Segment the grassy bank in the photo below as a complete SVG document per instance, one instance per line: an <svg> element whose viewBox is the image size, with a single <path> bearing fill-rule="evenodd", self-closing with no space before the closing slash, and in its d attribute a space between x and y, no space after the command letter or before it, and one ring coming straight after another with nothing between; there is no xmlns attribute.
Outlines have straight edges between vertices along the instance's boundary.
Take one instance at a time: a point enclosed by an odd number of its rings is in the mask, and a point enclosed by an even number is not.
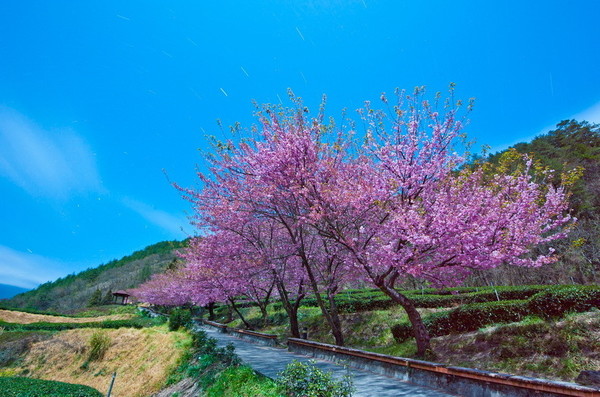
<svg viewBox="0 0 600 397"><path fill-rule="evenodd" d="M188 349L192 339L186 332L171 332L164 326L139 329L128 328L112 329L97 329L93 328L77 329L57 332L5 331L0 336L3 346L17 345L12 350L13 357L2 370L2 375L21 376L86 385L106 393L113 372L117 373L114 389L115 395L128 396L146 396L159 390L165 383L168 375L179 362L181 357Z"/></svg>
<svg viewBox="0 0 600 397"><path fill-rule="evenodd" d="M277 392L277 387L273 381L258 374L249 367L242 365L241 361L234 352L233 345L222 348L217 347L215 339L208 337L203 331L194 331L191 344L185 356L180 360L179 364L171 374L166 382L172 386L155 397L170 397L185 390L190 391L190 382L194 382L197 392L201 390L204 396L213 397L227 396L248 397L272 397L281 396Z"/></svg>

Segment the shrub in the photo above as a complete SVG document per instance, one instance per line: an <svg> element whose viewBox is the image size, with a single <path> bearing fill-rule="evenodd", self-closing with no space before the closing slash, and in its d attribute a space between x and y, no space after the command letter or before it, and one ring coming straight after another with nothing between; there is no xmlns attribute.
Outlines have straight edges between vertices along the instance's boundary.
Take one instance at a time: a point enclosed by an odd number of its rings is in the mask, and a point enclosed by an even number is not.
<svg viewBox="0 0 600 397"><path fill-rule="evenodd" d="M431 337L435 337L455 333L470 332L491 324L519 321L527 315L527 301L517 300L511 301L501 301L469 304L447 311L433 313L423 318L423 322L429 332ZM412 337L413 337L412 326L408 321L392 326L391 331L396 341L400 343Z"/></svg>
<svg viewBox="0 0 600 397"><path fill-rule="evenodd" d="M278 397L281 395L277 391L277 386L271 379L258 375L253 369L247 366L242 366L238 367L231 367L222 372L217 378L215 383L205 390L206 397L238 396L239 397Z"/></svg>
<svg viewBox="0 0 600 397"><path fill-rule="evenodd" d="M527 315L527 302L519 300L505 301L478 303L464 305L450 311L448 317L451 327L451 332L466 332L473 331L485 326L496 323L505 323L519 321Z"/></svg>
<svg viewBox="0 0 600 397"><path fill-rule="evenodd" d="M468 287L437 289L430 288L421 290L412 290L402 292L412 300L416 307L423 308L441 308L473 303L509 300L523 300L551 287L546 285L532 285L530 286L510 286L488 287ZM349 290L341 292L335 298L339 311L347 313L378 310L385 310L397 305L380 290L367 289L363 290ZM303 306L317 306L316 299L311 297L303 300Z"/></svg>
<svg viewBox="0 0 600 397"><path fill-rule="evenodd" d="M111 341L108 335L101 331L97 331L92 334L89 341L90 349L88 359L88 361L93 361L102 359L107 351L111 344Z"/></svg>
<svg viewBox="0 0 600 397"><path fill-rule="evenodd" d="M477 291L472 288L460 290L462 293L453 294L445 290L438 291L437 294L427 294L423 295L407 294L413 301L417 307L426 308L434 308L447 307L464 304L512 300L524 300L543 290L550 288L550 286L536 285L530 286L510 286L488 287L481 288Z"/></svg>
<svg viewBox="0 0 600 397"><path fill-rule="evenodd" d="M220 361L229 366L236 366L241 364L241 360L235 353L235 347L230 343L222 348L217 348L217 340L208 336L203 330L195 331L192 336L192 347L198 354L215 356Z"/></svg>
<svg viewBox="0 0 600 397"><path fill-rule="evenodd" d="M192 318L190 310L181 308L175 308L171 313L169 320L169 330L174 331L178 330L179 328L188 326L192 322Z"/></svg>
<svg viewBox="0 0 600 397"><path fill-rule="evenodd" d="M289 397L344 397L351 396L354 389L352 379L346 374L341 381L333 380L331 372L324 372L314 365L314 361L310 361L308 364L293 360L279 376L277 382L280 392Z"/></svg>
<svg viewBox="0 0 600 397"><path fill-rule="evenodd" d="M206 390L217 381L219 374L228 368L235 368L241 365L241 360L235 353L233 344L229 344L225 347L221 348L217 348L217 340L207 336L206 332L193 330L192 333L192 340L191 349L179 364L179 365L169 376L167 380L167 384L173 384L178 382L185 377L191 377L196 379L196 383Z"/></svg>
<svg viewBox="0 0 600 397"><path fill-rule="evenodd" d="M102 397L103 395L98 391L88 386L72 384L61 382L19 377L0 377L0 389L3 397L38 397L42 396L47 397Z"/></svg>

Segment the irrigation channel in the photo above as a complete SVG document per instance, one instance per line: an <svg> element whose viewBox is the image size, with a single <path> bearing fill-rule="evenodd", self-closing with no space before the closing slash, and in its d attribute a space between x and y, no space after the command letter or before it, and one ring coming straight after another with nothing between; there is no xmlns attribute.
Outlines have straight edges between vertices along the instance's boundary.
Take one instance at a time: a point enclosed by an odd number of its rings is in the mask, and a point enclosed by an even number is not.
<svg viewBox="0 0 600 397"><path fill-rule="evenodd" d="M306 362L314 359L315 365L323 370L333 372L335 377L340 377L348 373L352 376L356 390L353 396L406 396L423 397L454 396L477 397L554 397L567 396L600 397L600 390L571 383L552 381L457 367L423 361L389 356L353 349L329 345L302 339L288 339L288 349L276 347L277 336L242 330L231 329L224 325L204 320L204 323L197 323L197 327L205 331L211 337L215 338L220 346L233 344L239 357L256 371L270 378L276 378L292 360Z"/></svg>
<svg viewBox="0 0 600 397"><path fill-rule="evenodd" d="M315 358L315 365L325 371L332 371L338 378L349 372L352 376L356 392L352 395L357 397L390 396L432 397L457 396L453 394L449 394L442 391L415 385L398 379L361 370L351 368L347 369L338 364ZM216 328L209 326L198 326L211 337L215 338L220 346L224 346L230 343L234 345L237 355L247 364L262 375L272 378L276 378L278 374L284 370L286 366L294 360L307 362L312 358L294 353L282 348L261 345L244 340L222 332Z"/></svg>

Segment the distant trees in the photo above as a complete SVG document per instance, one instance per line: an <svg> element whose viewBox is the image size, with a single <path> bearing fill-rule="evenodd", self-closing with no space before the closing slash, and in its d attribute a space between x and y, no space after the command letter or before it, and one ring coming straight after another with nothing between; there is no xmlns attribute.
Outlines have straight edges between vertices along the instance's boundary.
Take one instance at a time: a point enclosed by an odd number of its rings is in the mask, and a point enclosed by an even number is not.
<svg viewBox="0 0 600 397"><path fill-rule="evenodd" d="M570 191L569 199L572 215L579 220L570 233L570 238L556 243L555 247L560 254L560 262L551 267L546 267L543 273L535 274L524 269L508 269L504 268L488 277L498 283L524 282L533 283L545 282L564 283L600 283L600 124L594 124L584 121L564 120L557 124L555 129L537 137L530 142L516 144L512 148L490 156L486 160L492 164L498 164L511 150L532 157L536 166L554 170L551 181L557 187L564 176L577 174L581 177L574 179Z"/></svg>
<svg viewBox="0 0 600 397"><path fill-rule="evenodd" d="M537 137L530 142L517 144L512 148L521 154L529 154L542 166L555 171L553 179L554 184L559 184L562 173L575 169L581 169L582 176L571 189L572 193L570 200L574 215L579 219L588 219L597 218L600 214L600 124L592 124L586 121L564 120L557 124L555 129ZM488 162L497 163L505 151L490 156Z"/></svg>
<svg viewBox="0 0 600 397"><path fill-rule="evenodd" d="M108 305L113 303L114 301L114 297L112 293L112 290L108 289L102 300L102 304L104 305Z"/></svg>
<svg viewBox="0 0 600 397"><path fill-rule="evenodd" d="M103 299L102 292L98 289L97 288L91 296L88 302L88 307L97 306L102 304L102 297Z"/></svg>
<svg viewBox="0 0 600 397"><path fill-rule="evenodd" d="M458 114L461 105L449 100L442 102L438 94L432 104L424 99L422 89L417 89L412 96L398 90L396 104L390 104L385 94L380 97L387 111L374 110L368 102L359 112L365 130L363 136L357 139L353 124L344 118L339 125L325 120L323 106L313 119L300 100L292 96L295 106L291 110L266 105L259 113L260 128L237 144L231 141L216 145L209 175L198 174L203 185L200 190L179 188L195 208L194 224L204 233L203 240L213 243L192 243L184 255L188 264L179 274L181 283L203 292L206 301L225 301L239 295L248 295L246 288L256 282L268 285L279 278L290 292L305 285L315 297L338 345L345 343L334 297L341 287L360 281L377 287L405 309L413 326L419 355L424 355L430 348L428 333L412 301L396 287L407 277L422 279L436 286L457 285L474 270L492 268L504 263L520 266L535 267L557 260L552 247L533 254L530 249L564 236L563 226L570 222L564 187L550 184L552 173L535 167L530 158L511 159L516 164L499 173L490 173L482 165L457 171L464 158L462 154L462 121ZM268 298L267 288L261 293Z"/></svg>

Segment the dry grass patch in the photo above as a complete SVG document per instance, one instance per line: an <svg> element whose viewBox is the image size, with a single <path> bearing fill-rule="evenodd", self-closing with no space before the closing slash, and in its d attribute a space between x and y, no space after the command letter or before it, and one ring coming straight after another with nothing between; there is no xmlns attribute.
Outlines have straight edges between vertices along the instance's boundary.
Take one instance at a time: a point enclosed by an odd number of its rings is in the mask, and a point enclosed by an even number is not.
<svg viewBox="0 0 600 397"><path fill-rule="evenodd" d="M27 324L40 322L59 323L76 323L99 322L107 320L125 320L133 317L133 314L122 314L94 317L78 317L80 318L48 315L37 314L0 309L0 320L12 323Z"/></svg>
<svg viewBox="0 0 600 397"><path fill-rule="evenodd" d="M113 372L118 372L113 391L112 397L128 397L147 396L157 391L163 386L168 374L177 364L191 342L190 336L183 332L169 332L165 326L143 329L124 328L107 330L89 329L79 329L60 332L50 339L34 344L20 368L31 377L87 385L106 393ZM90 359L92 336L101 333L110 341L102 356Z"/></svg>

